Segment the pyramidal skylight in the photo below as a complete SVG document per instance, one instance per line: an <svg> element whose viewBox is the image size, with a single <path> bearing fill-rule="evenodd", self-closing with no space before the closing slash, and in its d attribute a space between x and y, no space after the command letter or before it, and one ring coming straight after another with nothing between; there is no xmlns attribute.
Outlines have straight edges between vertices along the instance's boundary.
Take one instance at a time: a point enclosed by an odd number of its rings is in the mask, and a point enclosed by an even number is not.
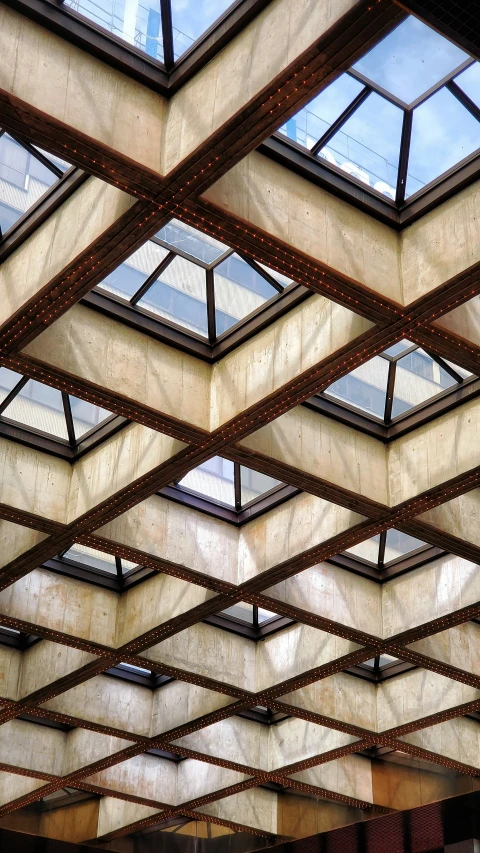
<svg viewBox="0 0 480 853"><path fill-rule="evenodd" d="M186 474L177 484L187 490L208 500L236 510L241 510L264 495L281 486L281 482L273 478L232 462L219 456L215 456L203 463Z"/></svg>
<svg viewBox="0 0 480 853"><path fill-rule="evenodd" d="M386 568L403 558L416 552L420 549L429 547L425 542L395 529L390 529L350 548L345 552L358 558L363 562L379 570Z"/></svg>
<svg viewBox="0 0 480 853"><path fill-rule="evenodd" d="M119 577L123 577L138 566L137 564L96 549L95 549L76 543L72 547L62 553L60 557L75 564L79 564L95 571Z"/></svg>
<svg viewBox="0 0 480 853"><path fill-rule="evenodd" d="M422 190L433 181L477 153L480 148L480 63L474 61L469 55L415 17L409 16L350 69L339 77L280 129L280 133L309 150L313 156L399 204Z"/></svg>
<svg viewBox="0 0 480 853"><path fill-rule="evenodd" d="M107 419L112 417L112 413L100 407L62 392L45 384L21 375L4 367L0 367L0 421L14 422L29 429L64 441L75 447L92 431Z"/></svg>
<svg viewBox="0 0 480 853"><path fill-rule="evenodd" d="M35 146L22 144L0 128L0 239L40 198L70 168L70 164L63 160L47 153Z"/></svg>
<svg viewBox="0 0 480 853"><path fill-rule="evenodd" d="M107 292L148 314L188 331L212 343L240 321L280 294L292 282L288 278L236 253L226 245L186 224L173 219L100 283L99 289Z"/></svg>
<svg viewBox="0 0 480 853"><path fill-rule="evenodd" d="M160 0L133 0L127 3L118 3L112 0L63 0L65 5L154 59L169 65L185 53L233 4L230 0L169 0L165 3Z"/></svg>
<svg viewBox="0 0 480 853"><path fill-rule="evenodd" d="M445 359L431 355L421 348L406 340L402 340L379 355L369 360L329 386L322 395L353 407L387 424L445 392L460 386L474 375ZM386 393L389 387L393 389L392 397Z"/></svg>

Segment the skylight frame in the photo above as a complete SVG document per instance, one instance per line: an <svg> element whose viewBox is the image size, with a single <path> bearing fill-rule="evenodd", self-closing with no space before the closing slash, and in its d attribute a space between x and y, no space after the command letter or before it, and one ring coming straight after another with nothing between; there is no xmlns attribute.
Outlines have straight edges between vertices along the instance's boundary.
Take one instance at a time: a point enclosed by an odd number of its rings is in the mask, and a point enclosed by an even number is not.
<svg viewBox="0 0 480 853"><path fill-rule="evenodd" d="M413 111L443 88L450 92L475 119L480 123L480 109L456 83L455 79L477 61L471 55L421 95L408 104L352 67L341 73L361 83L364 87L311 149L284 134L278 130L259 147L259 151L317 183L390 225L399 229L407 226L441 202L480 176L480 147L405 199L406 182L410 151ZM401 137L395 199L391 198L338 166L317 155L373 92L403 110L403 127Z"/></svg>

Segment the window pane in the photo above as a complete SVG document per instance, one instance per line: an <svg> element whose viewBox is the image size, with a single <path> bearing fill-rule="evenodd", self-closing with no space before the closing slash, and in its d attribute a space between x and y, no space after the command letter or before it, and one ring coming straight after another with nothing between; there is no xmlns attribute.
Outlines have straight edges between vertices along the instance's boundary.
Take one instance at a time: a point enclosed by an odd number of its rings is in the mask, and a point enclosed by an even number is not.
<svg viewBox="0 0 480 853"><path fill-rule="evenodd" d="M148 290L139 302L138 306L176 323L200 335L208 336L206 296L206 274L204 269L177 255L164 271L161 276Z"/></svg>
<svg viewBox="0 0 480 853"><path fill-rule="evenodd" d="M248 468L244 466L240 466L241 488L241 502L242 506L248 503L263 494L283 484L274 478Z"/></svg>
<svg viewBox="0 0 480 853"><path fill-rule="evenodd" d="M412 132L407 180L406 195L411 195L480 148L480 124L458 100L447 89L443 88L413 110Z"/></svg>
<svg viewBox="0 0 480 853"><path fill-rule="evenodd" d="M455 81L475 104L480 108L480 62L476 62L455 78Z"/></svg>
<svg viewBox="0 0 480 853"><path fill-rule="evenodd" d="M369 562L378 567L379 552L380 534L375 536L370 538L347 549L346 552Z"/></svg>
<svg viewBox="0 0 480 853"><path fill-rule="evenodd" d="M426 543L413 537L394 529L390 529L387 531L384 563L386 564L398 558L425 546Z"/></svg>
<svg viewBox="0 0 480 853"><path fill-rule="evenodd" d="M293 279L288 277L277 271L272 269L264 264L257 261L258 266L262 268L284 288L288 287L293 281Z"/></svg>
<svg viewBox="0 0 480 853"><path fill-rule="evenodd" d="M278 616L279 615L275 613L258 607L258 620L259 624Z"/></svg>
<svg viewBox="0 0 480 853"><path fill-rule="evenodd" d="M241 319L254 311L271 298L278 295L278 291L263 278L259 273L236 254L231 254L214 269L216 329L217 337Z"/></svg>
<svg viewBox="0 0 480 853"><path fill-rule="evenodd" d="M234 463L216 455L191 471L179 481L179 485L215 501L234 507L235 503L234 484Z"/></svg>
<svg viewBox="0 0 480 853"><path fill-rule="evenodd" d="M221 614L234 617L243 621L251 625L253 624L253 607L251 604L240 602L222 611L221 610Z"/></svg>
<svg viewBox="0 0 480 853"><path fill-rule="evenodd" d="M392 419L451 387L457 384L454 378L426 353L420 348L406 355L397 362L394 393L392 409Z"/></svg>
<svg viewBox="0 0 480 853"><path fill-rule="evenodd" d="M58 157L57 155L54 155L35 145L34 148L45 156L47 159L64 172L71 168L71 164L67 161Z"/></svg>
<svg viewBox="0 0 480 853"><path fill-rule="evenodd" d="M4 400L13 389L18 382L22 379L21 375L4 367L0 367L0 404Z"/></svg>
<svg viewBox="0 0 480 853"><path fill-rule="evenodd" d="M163 61L163 46L160 7L160 0L144 0L140 2L136 0L64 0L64 5L68 6L127 42L157 60Z"/></svg>
<svg viewBox="0 0 480 853"><path fill-rule="evenodd" d="M116 574L116 570L115 557L107 553L81 545L76 543L68 550L63 554L64 558L73 560L89 567L101 570L110 574Z"/></svg>
<svg viewBox="0 0 480 853"><path fill-rule="evenodd" d="M364 86L348 74L343 74L333 82L279 129L279 132L310 150L316 143L362 90Z"/></svg>
<svg viewBox="0 0 480 853"><path fill-rule="evenodd" d="M398 342L390 347L383 352L393 358L398 355L403 351L413 346L411 342L405 339Z"/></svg>
<svg viewBox="0 0 480 853"><path fill-rule="evenodd" d="M78 440L93 428L108 418L111 417L112 413L96 405L72 396L69 397L74 427L75 437Z"/></svg>
<svg viewBox="0 0 480 853"><path fill-rule="evenodd" d="M337 398L374 415L379 418L383 419L384 415L389 366L389 362L379 356L375 357L335 382L325 391L325 395Z"/></svg>
<svg viewBox="0 0 480 853"><path fill-rule="evenodd" d="M66 423L61 392L34 380L29 380L3 412L3 416L22 424L63 439L68 439Z"/></svg>
<svg viewBox="0 0 480 853"><path fill-rule="evenodd" d="M395 199L403 118L403 111L376 93L372 93L359 107L322 150L318 156L325 157L346 172L390 198Z"/></svg>
<svg viewBox="0 0 480 853"><path fill-rule="evenodd" d="M408 104L424 93L468 58L466 53L415 17L410 16L371 50L358 62L353 67L386 90Z"/></svg>
<svg viewBox="0 0 480 853"><path fill-rule="evenodd" d="M226 252L229 248L212 237L199 231L185 223L173 219L157 233L156 237L169 245L173 249L177 248L194 258L199 260L206 264L210 264Z"/></svg>
<svg viewBox="0 0 480 853"><path fill-rule="evenodd" d="M0 224L4 233L31 207L35 204L45 191L57 181L57 177L45 167L5 132L0 138Z"/></svg>
<svg viewBox="0 0 480 853"><path fill-rule="evenodd" d="M232 0L183 0L172 0L171 4L174 42L174 55L177 59L232 5Z"/></svg>
<svg viewBox="0 0 480 853"><path fill-rule="evenodd" d="M157 244L149 241L136 251L124 262L104 279L98 286L120 297L130 300L148 278L168 254L168 250Z"/></svg>

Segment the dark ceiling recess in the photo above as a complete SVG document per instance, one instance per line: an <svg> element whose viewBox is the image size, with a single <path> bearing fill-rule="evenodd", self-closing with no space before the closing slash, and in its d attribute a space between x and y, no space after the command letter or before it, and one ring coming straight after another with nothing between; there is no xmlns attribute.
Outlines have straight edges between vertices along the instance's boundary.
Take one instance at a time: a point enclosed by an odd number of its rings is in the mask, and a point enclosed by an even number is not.
<svg viewBox="0 0 480 853"><path fill-rule="evenodd" d="M417 0L403 0L399 4L405 9L416 15L448 37L453 40L478 59L480 59L480 5L477 0Z"/></svg>

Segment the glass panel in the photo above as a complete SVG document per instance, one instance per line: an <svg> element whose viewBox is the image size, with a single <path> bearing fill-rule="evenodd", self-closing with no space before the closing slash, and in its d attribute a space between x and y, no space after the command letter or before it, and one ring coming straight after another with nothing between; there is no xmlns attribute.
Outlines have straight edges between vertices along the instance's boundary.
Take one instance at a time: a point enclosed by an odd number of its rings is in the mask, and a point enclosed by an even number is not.
<svg viewBox="0 0 480 853"><path fill-rule="evenodd" d="M155 59L163 62L163 45L160 8L160 0L112 0L64 0L64 5L71 8Z"/></svg>
<svg viewBox="0 0 480 853"><path fill-rule="evenodd" d="M384 561L384 565L394 560L418 549L426 545L426 543L413 537L394 529L390 529L387 531Z"/></svg>
<svg viewBox="0 0 480 853"><path fill-rule="evenodd" d="M15 386L23 377L19 374L4 367L0 367L0 404L5 399Z"/></svg>
<svg viewBox="0 0 480 853"><path fill-rule="evenodd" d="M475 104L480 108L480 62L475 62L457 77L455 79L455 83L462 88L462 89Z"/></svg>
<svg viewBox="0 0 480 853"><path fill-rule="evenodd" d="M38 146L34 145L33 147L38 151L44 155L47 159L64 172L71 168L71 164L67 161L56 156L46 151Z"/></svg>
<svg viewBox="0 0 480 853"><path fill-rule="evenodd" d="M412 132L407 180L406 195L408 197L480 148L480 124L466 108L447 89L443 88L413 110Z"/></svg>
<svg viewBox="0 0 480 853"><path fill-rule="evenodd" d="M27 151L5 132L0 138L0 224L3 234L28 210L33 206L49 187L57 181L57 177L38 161Z"/></svg>
<svg viewBox="0 0 480 853"><path fill-rule="evenodd" d="M179 485L215 501L234 507L235 503L234 484L234 466L232 462L216 455L189 472L179 481Z"/></svg>
<svg viewBox="0 0 480 853"><path fill-rule="evenodd" d="M240 466L241 498L241 502L242 506L248 503L263 494L283 484L279 481L271 477L243 466Z"/></svg>
<svg viewBox="0 0 480 853"><path fill-rule="evenodd" d="M279 614L260 608L259 606L258 611L258 620L259 624L264 622L273 618L277 618Z"/></svg>
<svg viewBox="0 0 480 853"><path fill-rule="evenodd" d="M379 667L382 668L390 665L393 663L398 662L398 658L395 657L387 654L384 654L379 656Z"/></svg>
<svg viewBox="0 0 480 853"><path fill-rule="evenodd" d="M232 616L245 622L251 625L253 624L253 607L251 604L240 602L236 604L222 611L221 610L222 615Z"/></svg>
<svg viewBox="0 0 480 853"><path fill-rule="evenodd" d="M127 560L125 558L121 558L121 560L122 572L125 573L137 568L138 564Z"/></svg>
<svg viewBox="0 0 480 853"><path fill-rule="evenodd" d="M353 555L367 561L376 567L378 566L379 552L380 534L379 534L355 545L350 548L346 549L346 553Z"/></svg>
<svg viewBox="0 0 480 853"><path fill-rule="evenodd" d="M177 255L157 280L147 291L139 302L138 306L176 323L196 333L208 337L208 331L206 297L206 274L204 269Z"/></svg>
<svg viewBox="0 0 480 853"><path fill-rule="evenodd" d="M411 342L405 339L398 342L390 347L384 351L384 355L385 354L393 358L398 355L403 351L413 346Z"/></svg>
<svg viewBox="0 0 480 853"><path fill-rule="evenodd" d="M111 417L112 413L96 405L72 396L69 397L74 427L75 436L78 441L84 435L107 418Z"/></svg>
<svg viewBox="0 0 480 853"><path fill-rule="evenodd" d="M136 666L125 662L120 662L120 666L127 670L144 675L150 675L151 671L147 669Z"/></svg>
<svg viewBox="0 0 480 853"><path fill-rule="evenodd" d="M117 574L116 570L115 557L107 553L75 543L74 545L63 554L63 557L85 565L91 568L97 569L110 574Z"/></svg>
<svg viewBox="0 0 480 853"><path fill-rule="evenodd" d="M254 311L271 298L279 294L259 273L236 254L231 254L214 269L216 332L218 337L241 319Z"/></svg>
<svg viewBox="0 0 480 853"><path fill-rule="evenodd" d="M464 379L474 376L472 372L465 369L452 362L447 359L443 359L450 367Z"/></svg>
<svg viewBox="0 0 480 853"><path fill-rule="evenodd" d="M171 0L174 47L174 56L176 60L232 5L232 0L193 0Z"/></svg>
<svg viewBox="0 0 480 853"><path fill-rule="evenodd" d="M379 356L375 357L335 382L324 392L326 396L330 396L344 401L383 420L384 416L389 367L389 361Z"/></svg>
<svg viewBox="0 0 480 853"><path fill-rule="evenodd" d="M288 277L277 271L272 269L265 265L257 261L258 266L262 268L284 288L288 287L293 281L293 279Z"/></svg>
<svg viewBox="0 0 480 853"><path fill-rule="evenodd" d="M199 260L208 265L212 263L227 251L228 247L212 237L197 230L188 224L173 219L157 233L156 237L169 245L173 249L178 249L194 258Z"/></svg>
<svg viewBox="0 0 480 853"><path fill-rule="evenodd" d="M34 380L29 380L3 412L3 416L22 424L63 439L68 439L68 435L61 392L55 389Z"/></svg>
<svg viewBox="0 0 480 853"><path fill-rule="evenodd" d="M404 111L376 93L372 93L357 109L342 127L321 151L318 156L324 157L347 173L390 198L395 199L403 118Z"/></svg>
<svg viewBox="0 0 480 853"><path fill-rule="evenodd" d="M362 90L364 86L348 74L342 74L293 117L286 122L278 131L306 148L311 149Z"/></svg>
<svg viewBox="0 0 480 853"><path fill-rule="evenodd" d="M167 255L169 251L158 244L148 241L136 251L124 262L104 279L98 286L120 297L130 300Z"/></svg>
<svg viewBox="0 0 480 853"><path fill-rule="evenodd" d="M410 103L431 88L468 58L468 54L413 16L410 16L352 67L406 103Z"/></svg>
<svg viewBox="0 0 480 853"><path fill-rule="evenodd" d="M397 362L392 413L392 419L440 393L445 390L457 384L454 378L425 352L420 348L406 355Z"/></svg>

